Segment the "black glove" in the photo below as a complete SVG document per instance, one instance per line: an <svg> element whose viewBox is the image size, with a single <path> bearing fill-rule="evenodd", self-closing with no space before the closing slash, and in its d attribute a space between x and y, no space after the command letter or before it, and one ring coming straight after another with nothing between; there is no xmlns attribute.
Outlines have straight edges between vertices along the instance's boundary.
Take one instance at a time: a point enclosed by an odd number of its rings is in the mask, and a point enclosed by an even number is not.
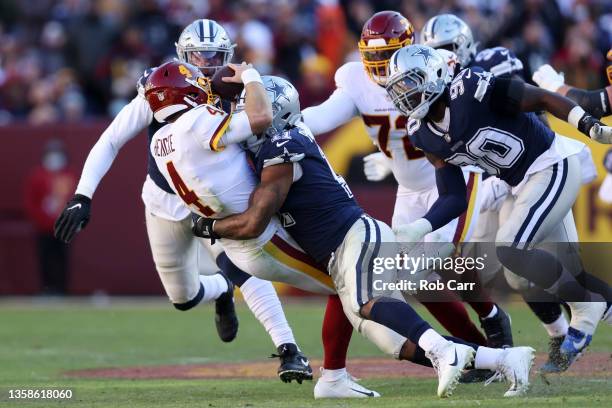
<svg viewBox="0 0 612 408"><path fill-rule="evenodd" d="M89 220L90 216L91 199L88 197L77 193L66 205L64 209L56 221L54 227L54 234L56 238L68 244L80 230L86 226Z"/></svg>
<svg viewBox="0 0 612 408"><path fill-rule="evenodd" d="M222 238L213 231L213 224L215 219L210 218L202 217L196 214L192 214L193 225L192 230L193 234L198 237L203 238L210 239L212 244L214 244L216 240Z"/></svg>

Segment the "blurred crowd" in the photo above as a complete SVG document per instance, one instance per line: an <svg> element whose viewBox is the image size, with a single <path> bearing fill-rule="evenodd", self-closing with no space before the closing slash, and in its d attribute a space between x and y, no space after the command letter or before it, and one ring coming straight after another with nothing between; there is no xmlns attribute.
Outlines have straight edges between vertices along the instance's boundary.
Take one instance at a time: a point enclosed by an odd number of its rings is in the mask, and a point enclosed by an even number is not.
<svg viewBox="0 0 612 408"><path fill-rule="evenodd" d="M135 94L135 83L145 68L158 65L175 54L174 43L184 26L198 18L212 18L224 25L237 46L235 60L251 61L262 73L273 73L286 76L299 87L303 106L321 102L332 92L334 70L346 60L357 59L356 44L363 24L376 10L393 9L402 12L419 31L429 17L442 12L454 12L469 23L481 48L502 45L514 50L530 70L548 62L565 73L567 83L584 88L596 88L604 85L605 54L612 44L612 2L608 0L240 0L38 0L34 1L2 0L0 4L0 125L22 120L35 124L80 120L91 116L114 116Z"/></svg>

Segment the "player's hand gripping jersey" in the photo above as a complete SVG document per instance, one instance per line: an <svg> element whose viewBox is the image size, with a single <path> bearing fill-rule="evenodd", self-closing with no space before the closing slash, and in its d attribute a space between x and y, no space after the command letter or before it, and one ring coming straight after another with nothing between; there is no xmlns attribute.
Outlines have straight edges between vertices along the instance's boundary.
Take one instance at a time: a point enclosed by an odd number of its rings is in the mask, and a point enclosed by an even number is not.
<svg viewBox="0 0 612 408"><path fill-rule="evenodd" d="M294 163L294 180L291 189L279 211L279 216L283 225L300 246L318 262L325 260L338 247L345 237L347 232L363 212L353 197L352 193L343 178L335 173L309 130L304 126L298 126L266 139L254 158L256 171L259 176L265 167L286 163Z"/></svg>
<svg viewBox="0 0 612 408"><path fill-rule="evenodd" d="M548 128L532 113L511 116L498 113L494 106L498 102L494 90L495 76L476 67L471 69L464 69L454 79L447 94L442 96L449 99L450 105L443 124L435 124L427 120L411 120L408 124L408 132L414 145L450 163L458 166L475 165L505 181L512 186L517 186L526 175L550 165L572 154L578 153L583 147L582 143L561 136L556 137L554 132Z"/></svg>

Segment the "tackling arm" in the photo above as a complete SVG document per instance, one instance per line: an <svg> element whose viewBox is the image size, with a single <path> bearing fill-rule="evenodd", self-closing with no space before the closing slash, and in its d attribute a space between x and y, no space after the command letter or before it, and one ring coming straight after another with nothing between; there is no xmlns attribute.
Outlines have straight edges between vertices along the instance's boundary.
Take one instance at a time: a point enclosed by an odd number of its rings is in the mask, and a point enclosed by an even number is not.
<svg viewBox="0 0 612 408"><path fill-rule="evenodd" d="M584 134L601 143L612 144L612 128L604 125L595 118L587 113L578 105L570 99L560 95L525 83L521 80L514 78L496 78L491 98L491 108L499 112L509 114L515 114L520 111L529 112L544 110L549 112L556 117L571 124Z"/></svg>
<svg viewBox="0 0 612 408"><path fill-rule="evenodd" d="M243 213L234 215L221 219L214 220L212 224L212 232L216 237L242 240L255 238L263 233L272 218L283 204L293 181L293 163L286 163L267 167L261 173L261 182L253 192L251 196L249 208Z"/></svg>

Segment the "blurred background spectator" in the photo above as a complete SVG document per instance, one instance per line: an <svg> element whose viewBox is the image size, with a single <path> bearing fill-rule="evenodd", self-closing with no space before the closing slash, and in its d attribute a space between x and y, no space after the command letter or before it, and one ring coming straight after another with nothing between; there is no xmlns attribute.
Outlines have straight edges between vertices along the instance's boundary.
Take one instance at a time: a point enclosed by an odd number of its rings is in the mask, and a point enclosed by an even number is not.
<svg viewBox="0 0 612 408"><path fill-rule="evenodd" d="M68 267L68 252L69 246L64 244L53 236L53 230L54 222L61 212L65 204L73 194L78 176L68 168L68 159L63 144L58 140L51 140L46 145L43 153L41 163L32 170L25 183L24 208L27 216L35 227L39 269L43 293L51 295L65 294L67 289Z"/></svg>
<svg viewBox="0 0 612 408"><path fill-rule="evenodd" d="M0 4L0 124L24 120L35 125L80 120L86 117L115 115L135 94L135 82L145 68L159 64L174 55L174 43L182 28L196 18L213 18L223 24L238 45L235 60L251 61L261 72L286 76L301 88L304 106L320 102L333 87L333 75L337 67L348 59L357 59L356 44L363 23L376 11L393 8L403 13L414 25L418 31L429 17L440 12L452 12L465 19L471 26L481 48L500 45L513 49L524 62L528 72L549 61L557 68L565 72L568 82L580 87L595 88L604 84L603 68L606 52L612 42L612 2L605 0L245 0L42 0L34 2L3 0Z"/></svg>

